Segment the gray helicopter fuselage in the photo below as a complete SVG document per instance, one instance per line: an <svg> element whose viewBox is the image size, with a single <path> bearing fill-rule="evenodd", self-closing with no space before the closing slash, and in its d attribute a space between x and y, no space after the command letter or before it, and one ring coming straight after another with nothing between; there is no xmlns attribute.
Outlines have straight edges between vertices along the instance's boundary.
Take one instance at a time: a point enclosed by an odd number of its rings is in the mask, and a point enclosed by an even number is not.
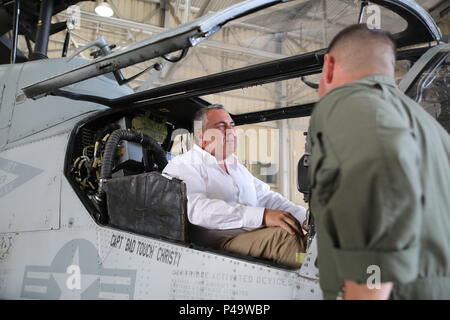
<svg viewBox="0 0 450 320"><path fill-rule="evenodd" d="M35 100L26 98L20 89L34 82L71 69L83 63L83 59L60 58L28 62L23 64L0 66L0 299L7 299L257 299L321 299L322 295L318 282L317 270L311 261L315 261L315 245L311 246L310 251L301 270L289 270L209 251L190 248L188 244L180 244L135 234L100 225L96 223L76 194L64 174L64 164L70 136L76 126L82 119L109 109L99 104L53 96L48 96ZM107 76L99 76L72 85L66 88L72 92L113 98L132 93L129 87L119 85Z"/></svg>

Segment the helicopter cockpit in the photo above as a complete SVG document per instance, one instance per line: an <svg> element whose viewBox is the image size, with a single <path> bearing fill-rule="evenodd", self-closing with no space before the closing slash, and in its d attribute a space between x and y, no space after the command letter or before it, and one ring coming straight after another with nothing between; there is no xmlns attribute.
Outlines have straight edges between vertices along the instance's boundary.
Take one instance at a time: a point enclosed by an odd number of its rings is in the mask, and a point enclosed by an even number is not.
<svg viewBox="0 0 450 320"><path fill-rule="evenodd" d="M190 99L181 104L158 106L150 109L115 113L101 117L95 116L79 125L72 137L66 160L66 175L74 188L93 216L99 223L140 234L159 237L171 240L184 242L188 240L188 232L186 186L181 180L162 174L162 170L173 156L169 151L173 142L173 135L176 129L181 127L189 128L189 118L206 102L200 99Z"/></svg>

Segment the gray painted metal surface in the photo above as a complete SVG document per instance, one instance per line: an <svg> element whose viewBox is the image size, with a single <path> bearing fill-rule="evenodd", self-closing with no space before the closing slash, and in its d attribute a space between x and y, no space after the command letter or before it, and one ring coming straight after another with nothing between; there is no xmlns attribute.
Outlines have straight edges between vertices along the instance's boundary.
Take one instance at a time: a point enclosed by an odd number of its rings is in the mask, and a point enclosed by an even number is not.
<svg viewBox="0 0 450 320"><path fill-rule="evenodd" d="M79 200L74 196L73 191L64 177L61 184L61 225L59 230L18 233L0 233L0 299L7 299L321 299L322 295L317 278L317 270L312 263L305 270L301 269L292 271L200 250L109 228L101 227L95 224ZM316 247L312 244L305 261L314 261L316 254Z"/></svg>
<svg viewBox="0 0 450 320"><path fill-rule="evenodd" d="M0 88L4 87L0 115L0 150L9 148L9 144L15 143L23 139L45 131L57 125L78 117L83 114L109 109L105 106L88 102L81 102L61 97L48 96L38 100L28 99L19 88L44 77L65 71L75 66L85 63L85 59L78 59L60 58L28 62L23 64L11 65L0 69ZM105 76L101 76L74 84L69 87L70 92L114 98L134 92L129 86L119 86L116 81Z"/></svg>
<svg viewBox="0 0 450 320"><path fill-rule="evenodd" d="M1 151L4 151L34 142L42 140L53 136L58 135L65 133L70 133L78 122L79 122L83 119L96 113L98 111L94 111L88 112L75 117L40 131L38 131L32 134L20 139L13 142L9 142Z"/></svg>
<svg viewBox="0 0 450 320"><path fill-rule="evenodd" d="M68 134L51 137L25 145L0 152L0 233L59 229L60 209L60 188L65 151L68 138Z"/></svg>
<svg viewBox="0 0 450 320"><path fill-rule="evenodd" d="M288 271L201 251L175 245L122 232L98 228L89 229L73 229L70 239L66 231L53 231L51 244L44 234L23 234L19 235L11 234L0 235L9 246L9 252L4 252L4 258L0 262L0 297L10 299L249 299L322 299L322 294L317 281L299 275L297 271ZM14 255L14 252L25 250L31 241L46 249L35 252L31 257ZM80 274L78 287L75 279ZM13 266L24 266L19 268Z"/></svg>
<svg viewBox="0 0 450 320"><path fill-rule="evenodd" d="M11 125L11 119L13 112L16 97L16 93L18 86L18 81L21 75L23 64L17 64L15 65L0 66L0 89L3 91L1 104L0 109L0 150L6 145L8 137L8 133Z"/></svg>

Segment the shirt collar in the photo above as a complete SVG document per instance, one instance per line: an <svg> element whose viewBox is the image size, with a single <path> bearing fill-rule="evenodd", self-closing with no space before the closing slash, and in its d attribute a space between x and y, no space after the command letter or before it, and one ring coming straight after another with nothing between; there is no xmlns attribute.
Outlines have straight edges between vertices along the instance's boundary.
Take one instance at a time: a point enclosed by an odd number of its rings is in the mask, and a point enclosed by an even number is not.
<svg viewBox="0 0 450 320"><path fill-rule="evenodd" d="M217 159L212 155L206 151L196 144L195 143L191 150L195 153L199 155L204 163L209 164L216 164L218 165ZM227 168L230 169L235 166L237 165L237 161L238 161L237 157L235 154L231 154L225 161L227 165Z"/></svg>
<svg viewBox="0 0 450 320"><path fill-rule="evenodd" d="M355 81L355 82L367 84L372 84L377 83L384 84L389 86L396 87L397 86L394 79L392 77L385 74L375 74L367 76Z"/></svg>
<svg viewBox="0 0 450 320"><path fill-rule="evenodd" d="M199 155L204 163L217 163L217 162L216 158L209 153L204 150L199 146L196 144L195 143L192 149L193 152Z"/></svg>
<svg viewBox="0 0 450 320"><path fill-rule="evenodd" d="M397 87L397 86L393 78L385 74L374 74L367 76L357 80L344 84L333 89L328 92L326 96L327 96L331 93L350 86L350 87L355 84L363 84L367 85L372 86L375 84L381 84L393 87Z"/></svg>

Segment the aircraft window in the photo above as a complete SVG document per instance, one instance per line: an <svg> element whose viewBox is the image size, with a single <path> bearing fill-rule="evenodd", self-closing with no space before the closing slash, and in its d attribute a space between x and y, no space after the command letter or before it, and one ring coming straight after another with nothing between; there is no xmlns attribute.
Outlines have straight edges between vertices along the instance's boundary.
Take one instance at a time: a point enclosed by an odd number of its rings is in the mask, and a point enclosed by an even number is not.
<svg viewBox="0 0 450 320"><path fill-rule="evenodd" d="M236 127L237 141L237 155L240 161L254 176L268 184L272 191L279 192L295 203L307 207L303 199L303 195L297 191L296 183L296 173L298 161L304 153L305 139L304 131L306 133L309 122L309 117L301 118L267 122L255 125L244 125Z"/></svg>
<svg viewBox="0 0 450 320"><path fill-rule="evenodd" d="M412 87L407 91L407 95L422 105L426 111L427 111L441 123L450 134L450 53L448 53L446 58L436 67L434 63L425 70L415 81Z"/></svg>
<svg viewBox="0 0 450 320"><path fill-rule="evenodd" d="M187 56L168 71L164 73L164 77L157 80L154 85L165 84L243 67L276 59L309 52L327 47L332 39L339 31L352 24L357 23L360 9L360 1L348 0L299 0L288 2L264 9L226 24L224 27L206 41L188 52ZM377 10L372 6L366 12L363 18L363 22L380 27L394 33L400 32L407 28L407 23L403 18L383 7L376 6Z"/></svg>
<svg viewBox="0 0 450 320"><path fill-rule="evenodd" d="M202 98L209 102L223 104L230 113L238 114L266 110L278 107L284 107L301 104L314 102L318 101L319 97L316 90L309 87L299 78L295 78L286 80L239 89L203 96ZM320 79L320 74L308 76L307 80L314 83L318 83Z"/></svg>
<svg viewBox="0 0 450 320"><path fill-rule="evenodd" d="M397 84L399 84L402 79L405 75L410 69L412 65L411 61L407 60L400 60L396 62L395 75L395 79Z"/></svg>
<svg viewBox="0 0 450 320"><path fill-rule="evenodd" d="M223 104L230 113L238 114L273 109L277 107L291 106L301 104L312 103L319 100L317 90L307 86L299 77L291 79L250 87L222 92L201 97L209 102ZM396 62L396 73L395 78L398 83L411 67L411 62L407 60L402 60ZM306 80L313 83L318 84L320 81L321 74L307 75Z"/></svg>

